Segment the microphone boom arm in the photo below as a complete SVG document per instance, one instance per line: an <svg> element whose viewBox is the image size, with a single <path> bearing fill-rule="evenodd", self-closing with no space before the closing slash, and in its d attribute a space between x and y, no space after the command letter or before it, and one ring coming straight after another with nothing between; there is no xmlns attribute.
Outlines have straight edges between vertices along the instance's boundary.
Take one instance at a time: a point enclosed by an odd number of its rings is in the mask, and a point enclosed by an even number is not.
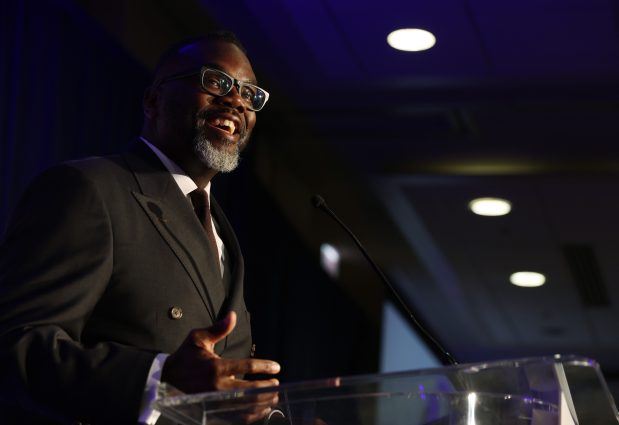
<svg viewBox="0 0 619 425"><path fill-rule="evenodd" d="M443 357L443 363L447 365L457 365L458 363L452 355L446 350L443 347L434 336L421 325L406 303L383 272L367 252L359 240L355 235L339 218L328 206L326 202L320 195L317 194L312 196L311 201L313 206L322 210L335 220L347 233L352 239L363 255L370 264L390 293L404 310L408 316L410 322L434 347Z"/></svg>

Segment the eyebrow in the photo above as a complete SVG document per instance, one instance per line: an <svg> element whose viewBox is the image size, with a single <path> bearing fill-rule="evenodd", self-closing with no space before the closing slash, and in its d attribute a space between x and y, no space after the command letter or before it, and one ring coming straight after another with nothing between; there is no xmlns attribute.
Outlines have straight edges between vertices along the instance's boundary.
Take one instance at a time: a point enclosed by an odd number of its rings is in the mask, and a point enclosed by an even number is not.
<svg viewBox="0 0 619 425"><path fill-rule="evenodd" d="M203 67L212 68L212 69L216 69L230 75L227 71L223 69L218 65L214 63L205 63L201 66ZM258 84L256 80L255 79L252 79L248 80L238 80L240 81L251 84L256 85ZM236 79L233 75L232 77Z"/></svg>

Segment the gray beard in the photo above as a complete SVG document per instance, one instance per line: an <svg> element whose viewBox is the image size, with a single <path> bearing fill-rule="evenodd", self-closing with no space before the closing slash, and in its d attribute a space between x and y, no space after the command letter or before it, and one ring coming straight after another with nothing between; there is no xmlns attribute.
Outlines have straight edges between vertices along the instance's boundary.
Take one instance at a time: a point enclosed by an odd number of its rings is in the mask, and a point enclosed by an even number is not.
<svg viewBox="0 0 619 425"><path fill-rule="evenodd" d="M193 148L201 162L213 170L220 172L230 172L237 168L240 157L239 145L233 142L226 141L226 143L234 143L234 150L231 151L222 149L220 150L214 147L210 140L207 139L203 133L199 132L194 139Z"/></svg>

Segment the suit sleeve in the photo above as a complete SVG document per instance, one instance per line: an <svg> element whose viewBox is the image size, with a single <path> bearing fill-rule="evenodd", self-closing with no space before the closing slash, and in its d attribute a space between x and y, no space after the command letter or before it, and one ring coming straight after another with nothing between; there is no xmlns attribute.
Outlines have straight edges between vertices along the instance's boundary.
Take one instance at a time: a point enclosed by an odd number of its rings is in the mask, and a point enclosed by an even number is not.
<svg viewBox="0 0 619 425"><path fill-rule="evenodd" d="M18 205L0 248L0 393L3 405L14 405L16 410L55 420L88 422L94 424L115 424L136 423L147 374L156 354L108 340L86 346L80 339L89 317L109 283L113 270L113 228L103 199L96 187L79 169L66 165L49 170L35 180Z"/></svg>

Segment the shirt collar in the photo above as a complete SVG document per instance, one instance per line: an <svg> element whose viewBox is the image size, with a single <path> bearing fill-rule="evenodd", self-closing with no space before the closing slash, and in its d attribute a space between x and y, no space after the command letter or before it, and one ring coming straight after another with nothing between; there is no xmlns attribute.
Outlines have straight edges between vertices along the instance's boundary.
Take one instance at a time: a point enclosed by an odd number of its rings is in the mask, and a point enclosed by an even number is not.
<svg viewBox="0 0 619 425"><path fill-rule="evenodd" d="M198 188L196 184L184 171L184 170L162 152L145 138L140 135L140 139L155 153L170 173L184 196L188 196L188 194ZM210 188L211 184L209 181L204 190L210 195Z"/></svg>

